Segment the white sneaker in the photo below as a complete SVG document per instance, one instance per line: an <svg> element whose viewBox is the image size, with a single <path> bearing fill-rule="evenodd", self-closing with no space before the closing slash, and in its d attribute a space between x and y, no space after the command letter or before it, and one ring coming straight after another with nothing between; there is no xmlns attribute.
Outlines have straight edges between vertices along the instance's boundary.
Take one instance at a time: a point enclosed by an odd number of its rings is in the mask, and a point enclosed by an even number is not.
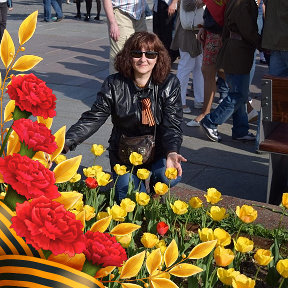
<svg viewBox="0 0 288 288"><path fill-rule="evenodd" d="M199 109L203 108L203 102L198 102L194 101L194 107L195 109Z"/></svg>
<svg viewBox="0 0 288 288"><path fill-rule="evenodd" d="M185 124L189 127L200 127L200 123L198 122L194 119L190 121Z"/></svg>
<svg viewBox="0 0 288 288"><path fill-rule="evenodd" d="M152 20L153 19L153 15L149 15L151 16L146 16L145 19L148 20Z"/></svg>
<svg viewBox="0 0 288 288"><path fill-rule="evenodd" d="M248 113L248 122L253 122L257 120L258 118L258 112L254 109L252 110Z"/></svg>
<svg viewBox="0 0 288 288"><path fill-rule="evenodd" d="M190 113L191 113L191 111L190 107L184 107L183 109L183 113L187 113L185 114Z"/></svg>

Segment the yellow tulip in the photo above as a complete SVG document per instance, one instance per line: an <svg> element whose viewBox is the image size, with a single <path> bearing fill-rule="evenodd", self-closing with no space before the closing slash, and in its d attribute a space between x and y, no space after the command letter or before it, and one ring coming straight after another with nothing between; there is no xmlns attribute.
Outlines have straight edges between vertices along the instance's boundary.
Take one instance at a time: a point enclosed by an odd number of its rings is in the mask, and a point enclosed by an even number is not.
<svg viewBox="0 0 288 288"><path fill-rule="evenodd" d="M157 236L157 235L149 233L144 233L142 237L141 238L141 242L145 248L152 248L157 244L159 240Z"/></svg>
<svg viewBox="0 0 288 288"><path fill-rule="evenodd" d="M104 145L98 144L100 145L96 144L93 144L91 148L91 152L96 156L101 156L105 150L103 146Z"/></svg>
<svg viewBox="0 0 288 288"><path fill-rule="evenodd" d="M241 274L232 279L232 287L235 288L254 288L256 283L255 280L252 279L243 274Z"/></svg>
<svg viewBox="0 0 288 288"><path fill-rule="evenodd" d="M191 197L189 201L189 205L193 208L195 209L198 208L202 207L203 203L201 199L198 197Z"/></svg>
<svg viewBox="0 0 288 288"><path fill-rule="evenodd" d="M234 259L234 254L231 249L226 249L220 246L218 246L214 251L214 258L217 266L221 266L224 267L230 265Z"/></svg>
<svg viewBox="0 0 288 288"><path fill-rule="evenodd" d="M128 234L127 234L123 236L116 236L116 241L120 243L123 248L128 248L131 242L132 238L132 234L130 233Z"/></svg>
<svg viewBox="0 0 288 288"><path fill-rule="evenodd" d="M161 196L165 195L168 191L168 187L165 183L159 182L157 182L154 187L154 190L157 195L161 195Z"/></svg>
<svg viewBox="0 0 288 288"><path fill-rule="evenodd" d="M69 180L69 182L74 183L75 183L81 180L81 175L77 173Z"/></svg>
<svg viewBox="0 0 288 288"><path fill-rule="evenodd" d="M214 236L217 241L217 245L224 247L225 246L230 245L231 241L231 237L230 234L223 229L221 228L216 228L214 231Z"/></svg>
<svg viewBox="0 0 288 288"><path fill-rule="evenodd" d="M222 207L221 208L217 206L211 206L210 210L211 211L206 213L215 221L220 221L229 216L230 215L226 214L226 209Z"/></svg>
<svg viewBox="0 0 288 288"><path fill-rule="evenodd" d="M61 154L57 156L54 160L54 161L57 165L62 162L68 159L67 158L65 155L63 155Z"/></svg>
<svg viewBox="0 0 288 288"><path fill-rule="evenodd" d="M111 208L107 208L107 211L109 215L111 215L113 220L122 222L124 221L126 216L127 216L127 214L126 210L121 207L120 206L115 204Z"/></svg>
<svg viewBox="0 0 288 288"><path fill-rule="evenodd" d="M109 178L112 176L111 175L107 173L103 172L98 172L96 175L96 179L98 183L99 186L105 186L113 180Z"/></svg>
<svg viewBox="0 0 288 288"><path fill-rule="evenodd" d="M180 200L176 200L173 205L170 202L170 206L175 214L180 215L182 215L188 212L188 207L190 206L186 203Z"/></svg>
<svg viewBox="0 0 288 288"><path fill-rule="evenodd" d="M288 209L288 193L283 193L282 198L282 205L286 208Z"/></svg>
<svg viewBox="0 0 288 288"><path fill-rule="evenodd" d="M116 174L121 176L127 173L128 173L127 168L125 165L116 164L113 169L114 169L114 170Z"/></svg>
<svg viewBox="0 0 288 288"><path fill-rule="evenodd" d="M102 166L96 165L91 167L85 168L83 170L83 174L87 177L96 177L96 176L98 172L103 172L103 170Z"/></svg>
<svg viewBox="0 0 288 288"><path fill-rule="evenodd" d="M234 268L231 268L227 270L223 268L218 268L217 271L217 275L219 279L223 284L228 286L232 286L232 281L236 276L240 275L240 272L235 270Z"/></svg>
<svg viewBox="0 0 288 288"><path fill-rule="evenodd" d="M199 237L202 242L206 242L208 241L215 240L214 233L212 229L210 228L206 228L206 227L201 230L199 228L198 231Z"/></svg>
<svg viewBox="0 0 288 288"><path fill-rule="evenodd" d="M176 179L177 177L177 173L178 175L177 169L173 167L169 167L171 168L167 168L165 172L165 176L170 180Z"/></svg>
<svg viewBox="0 0 288 288"><path fill-rule="evenodd" d="M254 255L254 258L257 264L263 266L265 266L269 264L273 259L273 258L272 254L270 250L260 249L258 249Z"/></svg>
<svg viewBox="0 0 288 288"><path fill-rule="evenodd" d="M145 206L149 203L150 199L150 197L147 193L143 192L136 192L136 201L139 205L144 206Z"/></svg>
<svg viewBox="0 0 288 288"><path fill-rule="evenodd" d="M141 180L145 180L149 177L150 173L150 171L146 169L142 168L144 169L138 169L137 172L137 177Z"/></svg>
<svg viewBox="0 0 288 288"><path fill-rule="evenodd" d="M140 154L136 152L132 152L129 157L129 160L132 165L137 166L143 164L143 156Z"/></svg>
<svg viewBox="0 0 288 288"><path fill-rule="evenodd" d="M211 205L217 204L220 200L224 199L222 197L222 195L217 189L213 188L208 188L207 190L207 194L203 196L206 198L207 202L213 204Z"/></svg>
<svg viewBox="0 0 288 288"><path fill-rule="evenodd" d="M243 253L246 253L252 251L254 247L254 242L251 240L245 237L240 237L236 240L238 241L233 240L236 251Z"/></svg>
<svg viewBox="0 0 288 288"><path fill-rule="evenodd" d="M156 245L156 248L160 248L162 254L163 256L167 248L166 244L164 239L160 240Z"/></svg>
<svg viewBox="0 0 288 288"><path fill-rule="evenodd" d="M85 221L88 221L95 217L95 208L88 205L85 205L83 209L84 209L85 213Z"/></svg>
<svg viewBox="0 0 288 288"><path fill-rule="evenodd" d="M284 278L288 278L288 259L282 259L284 260L279 260L276 266L276 268L279 274Z"/></svg>
<svg viewBox="0 0 288 288"><path fill-rule="evenodd" d="M133 212L136 205L136 203L129 198L125 198L124 200L123 198L120 204L120 208L121 207L127 211L125 212Z"/></svg>
<svg viewBox="0 0 288 288"><path fill-rule="evenodd" d="M236 215L245 223L251 223L256 220L257 216L257 210L255 210L252 206L246 205L244 205L240 208L238 205L236 208Z"/></svg>
<svg viewBox="0 0 288 288"><path fill-rule="evenodd" d="M107 212L101 211L100 213L99 211L96 217L97 220L100 220L109 216L109 213Z"/></svg>

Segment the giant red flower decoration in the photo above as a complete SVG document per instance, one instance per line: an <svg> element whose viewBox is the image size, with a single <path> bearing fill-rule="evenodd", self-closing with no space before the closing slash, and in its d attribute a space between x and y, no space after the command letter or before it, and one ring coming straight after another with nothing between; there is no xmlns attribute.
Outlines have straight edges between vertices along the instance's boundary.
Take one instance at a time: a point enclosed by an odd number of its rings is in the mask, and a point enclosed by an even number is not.
<svg viewBox="0 0 288 288"><path fill-rule="evenodd" d="M169 228L169 226L164 222L159 222L157 225L156 230L157 228L157 233L162 236L164 236L167 232Z"/></svg>
<svg viewBox="0 0 288 288"><path fill-rule="evenodd" d="M36 250L40 249L49 250L55 255L66 253L71 257L78 253L82 253L85 247L84 235L82 230L83 226L80 220L76 220L75 215L64 208L64 205L49 199L44 196L34 199L30 202L26 201L22 204L16 203L16 216L12 217L12 227L20 237L24 237L27 243L32 245Z"/></svg>
<svg viewBox="0 0 288 288"><path fill-rule="evenodd" d="M19 154L13 154L0 159L0 171L3 176L4 182L11 185L14 190L19 194L24 196L28 199L35 198L44 195L48 198L53 199L60 197L57 186L55 184L55 178L54 173L43 166L40 162L32 160L26 156L22 156Z"/></svg>
<svg viewBox="0 0 288 288"><path fill-rule="evenodd" d="M25 75L13 76L10 84L7 88L7 92L12 100L15 100L15 104L23 111L31 112L35 116L41 116L45 118L45 119L49 117L51 118L56 115L55 107L56 109L56 96L52 93L52 89L48 88L46 85L46 83L32 74Z"/></svg>
<svg viewBox="0 0 288 288"><path fill-rule="evenodd" d="M85 255L87 260L97 265L101 265L103 267L111 266L115 266L120 267L127 258L126 252L122 246L117 242L115 237L113 237L107 233L95 232L87 231L85 234L85 238L86 248L83 252Z"/></svg>
<svg viewBox="0 0 288 288"><path fill-rule="evenodd" d="M98 183L95 178L91 177L87 177L89 178L86 178L85 183L88 188L93 189L97 188L98 187Z"/></svg>
<svg viewBox="0 0 288 288"><path fill-rule="evenodd" d="M29 148L36 152L41 151L51 154L57 149L57 145L55 141L55 136L51 134L51 131L45 125L41 123L35 122L29 119L22 118L18 120L15 120L12 127L14 131L18 134L20 141L25 143Z"/></svg>

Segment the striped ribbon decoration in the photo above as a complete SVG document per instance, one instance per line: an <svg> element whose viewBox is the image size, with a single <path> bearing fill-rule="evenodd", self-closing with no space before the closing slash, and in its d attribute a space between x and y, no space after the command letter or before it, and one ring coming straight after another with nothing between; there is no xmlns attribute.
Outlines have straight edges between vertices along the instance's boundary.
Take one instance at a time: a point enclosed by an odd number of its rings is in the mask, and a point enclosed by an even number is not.
<svg viewBox="0 0 288 288"><path fill-rule="evenodd" d="M149 98L145 98L141 100L142 106L142 124L146 125L148 124L150 126L154 126L155 124L154 118L151 109L151 100Z"/></svg>
<svg viewBox="0 0 288 288"><path fill-rule="evenodd" d="M0 200L0 283L0 287L18 287L41 288L45 288L49 287L54 288L91 288L104 287L103 284L91 276L85 273L79 271L66 265L51 261L45 259L42 250L35 250L32 245L26 243L22 237L17 236L16 232L12 229L10 229L11 224L11 218L16 215Z"/></svg>

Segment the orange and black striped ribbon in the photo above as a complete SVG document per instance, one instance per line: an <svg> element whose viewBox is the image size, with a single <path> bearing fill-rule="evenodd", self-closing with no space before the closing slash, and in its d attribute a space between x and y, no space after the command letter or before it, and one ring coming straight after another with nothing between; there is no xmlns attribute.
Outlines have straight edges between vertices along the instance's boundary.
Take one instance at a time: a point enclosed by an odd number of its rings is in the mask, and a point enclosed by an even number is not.
<svg viewBox="0 0 288 288"><path fill-rule="evenodd" d="M4 255L0 257L0 287L45 288L104 288L103 284L91 276L62 264L44 259L20 255Z"/></svg>
<svg viewBox="0 0 288 288"><path fill-rule="evenodd" d="M151 108L151 100L149 98L145 98L141 100L142 106L142 124L152 126L156 125L155 124L155 123Z"/></svg>

